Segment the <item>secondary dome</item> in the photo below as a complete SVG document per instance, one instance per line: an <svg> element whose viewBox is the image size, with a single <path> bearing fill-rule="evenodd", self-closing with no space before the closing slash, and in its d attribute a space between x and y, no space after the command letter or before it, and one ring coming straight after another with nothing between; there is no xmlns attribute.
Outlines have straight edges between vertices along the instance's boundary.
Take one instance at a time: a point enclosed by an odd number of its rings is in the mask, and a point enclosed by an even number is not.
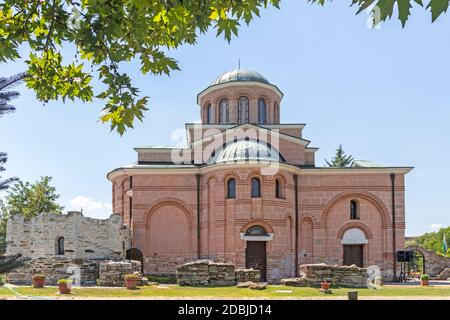
<svg viewBox="0 0 450 320"><path fill-rule="evenodd" d="M229 71L219 76L216 80L211 83L211 85L215 85L229 82L238 81L255 81L263 83L270 84L270 82L263 76L259 73L258 72L246 69L234 69L236 70Z"/></svg>
<svg viewBox="0 0 450 320"><path fill-rule="evenodd" d="M238 161L253 161L276 162L284 162L282 156L274 149L270 146L264 143L260 143L256 141L250 140L244 140L235 142L226 146L221 150L217 152L214 156L212 156L208 162L209 164L216 163L232 163Z"/></svg>

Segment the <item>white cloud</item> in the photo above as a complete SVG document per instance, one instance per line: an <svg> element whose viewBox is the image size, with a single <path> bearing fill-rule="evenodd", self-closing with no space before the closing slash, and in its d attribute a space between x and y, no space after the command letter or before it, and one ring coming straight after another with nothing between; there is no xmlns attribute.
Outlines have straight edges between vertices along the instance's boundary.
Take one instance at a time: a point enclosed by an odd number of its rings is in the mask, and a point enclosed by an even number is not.
<svg viewBox="0 0 450 320"><path fill-rule="evenodd" d="M430 229L437 231L441 229L443 226L442 224L431 224L430 227Z"/></svg>
<svg viewBox="0 0 450 320"><path fill-rule="evenodd" d="M83 210L83 215L94 218L104 219L109 217L112 213L112 208L111 204L99 201L96 201L88 197L78 195L69 201L66 207L66 211L78 211Z"/></svg>

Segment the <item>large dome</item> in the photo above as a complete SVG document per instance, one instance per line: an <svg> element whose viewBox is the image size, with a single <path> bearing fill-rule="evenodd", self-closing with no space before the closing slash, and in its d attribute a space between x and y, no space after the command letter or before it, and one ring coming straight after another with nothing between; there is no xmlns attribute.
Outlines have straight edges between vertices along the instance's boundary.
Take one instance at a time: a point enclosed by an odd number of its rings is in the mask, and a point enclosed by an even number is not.
<svg viewBox="0 0 450 320"><path fill-rule="evenodd" d="M209 164L218 163L232 163L238 161L252 161L275 162L284 162L282 156L274 149L270 146L265 143L260 143L256 141L250 140L244 140L232 143L226 146L221 150L217 152L214 156L212 156L208 162Z"/></svg>
<svg viewBox="0 0 450 320"><path fill-rule="evenodd" d="M236 69L231 71L230 71L223 74L219 76L216 80L211 83L211 85L215 85L229 82L240 81L254 81L263 83L267 84L271 83L263 76L259 73L258 72L246 69Z"/></svg>

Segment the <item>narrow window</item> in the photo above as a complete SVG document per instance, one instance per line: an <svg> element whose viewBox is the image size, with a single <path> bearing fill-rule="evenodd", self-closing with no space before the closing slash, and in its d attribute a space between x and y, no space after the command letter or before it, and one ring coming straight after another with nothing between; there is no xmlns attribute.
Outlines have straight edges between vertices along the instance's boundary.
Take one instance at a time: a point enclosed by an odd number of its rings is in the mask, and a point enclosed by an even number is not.
<svg viewBox="0 0 450 320"><path fill-rule="evenodd" d="M238 123L245 123L249 122L249 102L248 98L244 97L240 97L238 103Z"/></svg>
<svg viewBox="0 0 450 320"><path fill-rule="evenodd" d="M59 255L63 255L65 254L64 243L64 237L58 237L56 245L56 254Z"/></svg>
<svg viewBox="0 0 450 320"><path fill-rule="evenodd" d="M260 182L261 181L257 178L252 178L251 185L251 197L261 197Z"/></svg>
<svg viewBox="0 0 450 320"><path fill-rule="evenodd" d="M211 124L213 122L212 119L212 113L211 104L208 104L206 108L206 122L207 124Z"/></svg>
<svg viewBox="0 0 450 320"><path fill-rule="evenodd" d="M276 198L283 198L282 185L281 181L279 180L281 179L276 179L275 184L275 194Z"/></svg>
<svg viewBox="0 0 450 320"><path fill-rule="evenodd" d="M350 219L352 220L356 220L360 219L358 209L358 205L357 201L353 200L351 200L350 203Z"/></svg>
<svg viewBox="0 0 450 320"><path fill-rule="evenodd" d="M258 123L261 124L265 124L266 122L266 104L265 99L261 98L258 101Z"/></svg>
<svg viewBox="0 0 450 320"><path fill-rule="evenodd" d="M236 182L234 178L232 178L228 180L227 185L227 198L232 199L234 199L236 196Z"/></svg>
<svg viewBox="0 0 450 320"><path fill-rule="evenodd" d="M222 99L219 104L219 123L221 124L225 124L229 122L229 115L228 104L228 100L226 99Z"/></svg>

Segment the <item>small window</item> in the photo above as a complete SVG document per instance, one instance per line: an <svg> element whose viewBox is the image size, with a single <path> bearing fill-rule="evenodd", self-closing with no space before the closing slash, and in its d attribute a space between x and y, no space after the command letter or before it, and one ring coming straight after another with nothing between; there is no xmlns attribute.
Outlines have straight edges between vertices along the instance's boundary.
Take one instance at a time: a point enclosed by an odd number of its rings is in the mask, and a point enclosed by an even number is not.
<svg viewBox="0 0 450 320"><path fill-rule="evenodd" d="M244 97L240 97L238 103L238 123L245 123L249 122L249 102L248 98Z"/></svg>
<svg viewBox="0 0 450 320"><path fill-rule="evenodd" d="M276 179L275 184L275 197L278 198L283 198L282 181L281 183L280 179Z"/></svg>
<svg viewBox="0 0 450 320"><path fill-rule="evenodd" d="M58 237L56 244L56 254L59 255L63 255L65 254L64 243L64 237Z"/></svg>
<svg viewBox="0 0 450 320"><path fill-rule="evenodd" d="M228 180L227 185L227 198L232 199L234 199L236 196L236 182L234 178L232 178Z"/></svg>
<svg viewBox="0 0 450 320"><path fill-rule="evenodd" d="M229 121L228 99L222 99L219 104L219 123L222 124L227 124Z"/></svg>
<svg viewBox="0 0 450 320"><path fill-rule="evenodd" d="M267 234L267 233L263 227L259 226L252 226L246 231L245 235L250 236L266 236Z"/></svg>
<svg viewBox="0 0 450 320"><path fill-rule="evenodd" d="M357 201L353 200L351 200L350 203L350 219L352 220L356 220L360 219L358 208L358 204Z"/></svg>
<svg viewBox="0 0 450 320"><path fill-rule="evenodd" d="M258 101L258 123L261 124L265 124L266 122L266 104L265 99L261 98Z"/></svg>
<svg viewBox="0 0 450 320"><path fill-rule="evenodd" d="M260 182L261 181L257 178L252 178L251 185L251 197L261 197Z"/></svg>
<svg viewBox="0 0 450 320"><path fill-rule="evenodd" d="M211 124L213 122L212 117L212 111L211 104L208 104L206 108L206 122L207 124Z"/></svg>

